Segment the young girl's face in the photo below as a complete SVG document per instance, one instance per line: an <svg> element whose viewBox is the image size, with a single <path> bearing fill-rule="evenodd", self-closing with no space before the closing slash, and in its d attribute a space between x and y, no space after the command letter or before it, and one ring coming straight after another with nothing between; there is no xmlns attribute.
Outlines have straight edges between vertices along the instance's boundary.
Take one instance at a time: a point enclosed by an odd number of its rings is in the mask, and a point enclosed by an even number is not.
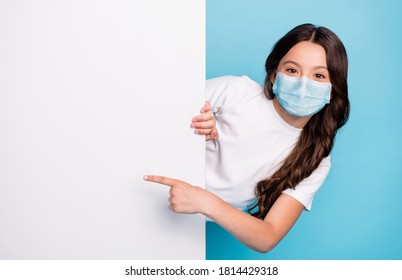
<svg viewBox="0 0 402 280"><path fill-rule="evenodd" d="M315 81L329 83L330 81L329 73L327 67L326 52L322 46L309 41L302 41L291 48L287 54L283 57L279 63L277 71L290 76L297 77L301 77L303 76Z"/></svg>

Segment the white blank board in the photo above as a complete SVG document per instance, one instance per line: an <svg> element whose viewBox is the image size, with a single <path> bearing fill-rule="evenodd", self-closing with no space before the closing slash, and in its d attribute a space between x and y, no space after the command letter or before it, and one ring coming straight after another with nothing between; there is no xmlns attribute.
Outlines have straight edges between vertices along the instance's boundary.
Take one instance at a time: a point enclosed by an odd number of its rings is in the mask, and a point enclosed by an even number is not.
<svg viewBox="0 0 402 280"><path fill-rule="evenodd" d="M0 259L205 259L204 218L200 215L178 215L168 210L168 187L142 181L144 174L158 174L182 179L204 187L204 137L194 135L188 124L204 104L205 64L205 0L128 0L12 1L0 0Z"/></svg>

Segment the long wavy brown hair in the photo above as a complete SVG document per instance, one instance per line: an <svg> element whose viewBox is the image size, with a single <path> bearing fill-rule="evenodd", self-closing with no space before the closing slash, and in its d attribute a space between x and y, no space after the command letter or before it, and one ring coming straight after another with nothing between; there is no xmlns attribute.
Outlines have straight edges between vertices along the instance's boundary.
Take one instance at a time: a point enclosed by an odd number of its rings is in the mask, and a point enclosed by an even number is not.
<svg viewBox="0 0 402 280"><path fill-rule="evenodd" d="M324 157L328 156L332 150L337 130L343 126L348 120L350 109L348 94L347 80L348 62L345 47L336 34L324 27L317 27L311 24L302 24L291 30L275 44L265 63L266 73L264 88L265 94L271 101L275 96L272 90L273 85L270 78L275 75L280 61L293 46L302 41L309 41L321 45L326 51L327 66L332 86L331 98L330 103L312 117L304 127L295 146L291 152L283 161L280 167L272 176L257 183L254 191L258 201L248 210L252 215L263 220L273 204L285 189L294 188L304 179L310 176L319 165Z"/></svg>

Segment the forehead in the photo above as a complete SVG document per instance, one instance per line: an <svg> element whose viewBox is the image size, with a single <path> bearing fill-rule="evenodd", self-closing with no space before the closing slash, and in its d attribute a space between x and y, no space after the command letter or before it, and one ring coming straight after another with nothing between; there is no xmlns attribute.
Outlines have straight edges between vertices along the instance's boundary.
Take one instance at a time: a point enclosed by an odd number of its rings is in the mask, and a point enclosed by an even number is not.
<svg viewBox="0 0 402 280"><path fill-rule="evenodd" d="M281 65L287 61L293 61L298 63L301 67L306 68L310 68L318 66L322 66L327 67L326 53L324 48L320 45L309 41L303 41L298 43L290 49L286 55L281 59L280 64Z"/></svg>

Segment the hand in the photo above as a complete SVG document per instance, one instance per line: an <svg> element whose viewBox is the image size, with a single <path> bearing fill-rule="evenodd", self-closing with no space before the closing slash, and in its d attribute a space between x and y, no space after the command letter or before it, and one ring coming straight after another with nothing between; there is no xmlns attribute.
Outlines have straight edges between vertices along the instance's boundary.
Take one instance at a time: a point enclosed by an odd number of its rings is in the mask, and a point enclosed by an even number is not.
<svg viewBox="0 0 402 280"><path fill-rule="evenodd" d="M192 214L199 213L203 213L205 207L208 200L208 196L209 192L199 187L193 186L183 181L178 180L161 176L155 176L147 175L142 178L146 181L162 184L171 187L169 192L170 196L168 200L170 204L169 207L173 212L179 213Z"/></svg>
<svg viewBox="0 0 402 280"><path fill-rule="evenodd" d="M215 117L211 110L211 106L209 101L206 101L204 106L202 107L200 111L201 115L195 116L192 120L190 127L195 129L195 134L205 135L205 139L208 141L209 140L217 140L219 137L216 127Z"/></svg>

